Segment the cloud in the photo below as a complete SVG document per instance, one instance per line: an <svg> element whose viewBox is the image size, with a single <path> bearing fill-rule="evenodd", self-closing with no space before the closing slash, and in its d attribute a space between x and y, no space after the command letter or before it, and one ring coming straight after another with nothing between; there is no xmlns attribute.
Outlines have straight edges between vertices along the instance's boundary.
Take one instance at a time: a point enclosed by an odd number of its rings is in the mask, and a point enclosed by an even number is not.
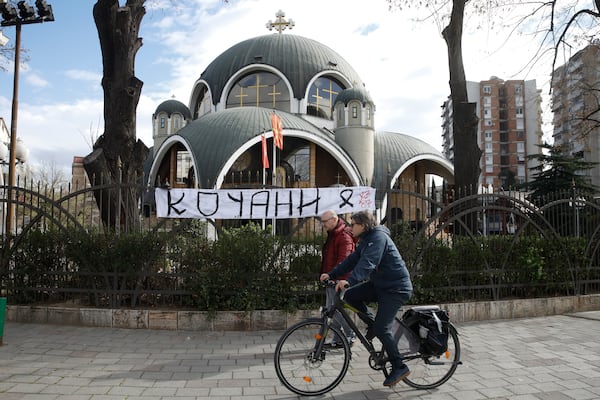
<svg viewBox="0 0 600 400"><path fill-rule="evenodd" d="M375 31L379 28L379 24L375 23L371 23L371 24L365 26L361 26L356 32L360 35L362 36L366 36Z"/></svg>
<svg viewBox="0 0 600 400"><path fill-rule="evenodd" d="M32 86L36 87L37 88L44 88L50 86L50 82L48 81L38 74L34 72L29 71L23 74L26 82Z"/></svg>
<svg viewBox="0 0 600 400"><path fill-rule="evenodd" d="M305 0L301 2L286 2L283 7L287 19L292 18L296 24L292 30L283 32L311 38L331 48L351 64L365 83L376 105L375 130L400 132L418 137L441 149L440 106L449 94L447 48L434 20L417 21L423 10L410 9L390 13L386 1L367 2L360 0ZM144 44L136 57L136 75L145 82L137 111L137 137L152 147L152 115L158 105L172 97L188 105L193 84L210 63L225 50L239 42L253 37L270 34L265 25L282 6L281 1L265 0L224 1L220 0L190 0L168 1L147 1L147 10L140 32ZM58 73L72 82L62 83L29 71L23 73L25 79L37 88L49 86L48 95L34 96L36 105L21 101L19 113L19 135L31 149L31 160L46 159L54 153L58 164L70 167L73 155L87 155L91 149L85 138L92 131L103 132L103 109L101 87L101 74L93 71L94 66L101 70L102 65L90 66L78 58L77 46L98 46L97 36L92 34L95 43L73 43L73 59L64 60L65 68ZM478 81L496 75L504 79L537 79L539 88L546 84L551 68L546 61L530 71L522 69L531 55L532 38L525 35L515 35L506 43L507 32L467 29L463 39L464 61L467 80ZM0 96L0 115L10 121L10 92L2 80Z"/></svg>
<svg viewBox="0 0 600 400"><path fill-rule="evenodd" d="M79 99L69 103L63 103L39 105L21 104L19 109L18 136L29 150L31 162L52 161L56 163L57 167L70 172L73 156L88 155L91 151L90 135L95 135L103 133L103 122L101 118L103 111L103 100L91 99Z"/></svg>
<svg viewBox="0 0 600 400"><path fill-rule="evenodd" d="M100 82L102 78L102 74L95 72L83 70L73 69L69 69L64 72L65 76L70 79L74 80L85 81L96 83Z"/></svg>

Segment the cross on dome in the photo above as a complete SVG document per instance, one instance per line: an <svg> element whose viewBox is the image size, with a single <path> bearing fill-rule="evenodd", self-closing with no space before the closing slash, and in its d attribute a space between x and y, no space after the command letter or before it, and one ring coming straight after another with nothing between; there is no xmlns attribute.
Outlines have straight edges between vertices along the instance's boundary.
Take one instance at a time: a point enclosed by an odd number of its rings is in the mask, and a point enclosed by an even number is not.
<svg viewBox="0 0 600 400"><path fill-rule="evenodd" d="M295 22L290 18L287 22L284 18L285 14L281 9L275 14L277 18L275 21L269 20L266 24L267 29L272 30L275 28L278 32L280 34L287 28L291 29L295 26Z"/></svg>

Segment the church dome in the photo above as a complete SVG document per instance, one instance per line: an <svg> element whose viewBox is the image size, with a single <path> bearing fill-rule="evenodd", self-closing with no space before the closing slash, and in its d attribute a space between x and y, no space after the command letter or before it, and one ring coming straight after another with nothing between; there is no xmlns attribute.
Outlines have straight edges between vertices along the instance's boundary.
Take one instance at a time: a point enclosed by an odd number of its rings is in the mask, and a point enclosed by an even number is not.
<svg viewBox="0 0 600 400"><path fill-rule="evenodd" d="M314 40L294 35L270 34L257 37L243 41L231 47L215 59L200 76L200 80L204 80L209 86L212 93L212 102L217 104L228 81L243 68L252 65L261 64L270 66L278 70L287 77L292 87L294 98L302 99L310 82L319 74L326 71L338 73L347 78L353 86L363 86L362 80L348 62L337 53L328 47Z"/></svg>
<svg viewBox="0 0 600 400"><path fill-rule="evenodd" d="M445 158L443 154L428 143L415 137L408 135L394 132L380 131L374 135L375 166L373 184L381 193L388 189L393 182L387 181L391 178L390 174L399 174L408 166L418 161L420 161L426 164L429 172L448 178L452 177L453 169L452 164Z"/></svg>
<svg viewBox="0 0 600 400"><path fill-rule="evenodd" d="M158 106L155 112L155 115L159 115L162 111L163 112L170 116L174 113L178 113L182 115L186 121L187 120L191 119L191 113L188 107L184 104L177 100L171 99L163 102Z"/></svg>
<svg viewBox="0 0 600 400"><path fill-rule="evenodd" d="M367 90L363 87L353 87L344 90L340 92L336 98L336 103L341 102L347 105L349 101L354 100L360 101L364 105L368 103L373 104L373 100Z"/></svg>

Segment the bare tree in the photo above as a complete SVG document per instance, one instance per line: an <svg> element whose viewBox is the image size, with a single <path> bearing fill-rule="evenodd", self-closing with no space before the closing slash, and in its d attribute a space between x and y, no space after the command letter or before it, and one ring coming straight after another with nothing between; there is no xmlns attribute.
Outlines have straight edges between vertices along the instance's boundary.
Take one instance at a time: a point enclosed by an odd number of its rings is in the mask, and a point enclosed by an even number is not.
<svg viewBox="0 0 600 400"><path fill-rule="evenodd" d="M104 132L95 143L92 152L84 158L84 167L92 186L114 183L123 183L124 187L118 195L105 190L95 192L96 200L99 207L103 224L114 227L119 221L133 223L138 220L137 193L135 188L127 185L137 183L143 175L143 165L149 150L142 141L136 138L136 111L140 96L143 82L136 77L134 65L137 52L142 45L142 39L138 37L140 25L146 10L144 6L145 0L127 0L124 6L120 6L119 0L98 0L93 8L93 14L97 29L102 52L103 68L102 86L104 91Z"/></svg>
<svg viewBox="0 0 600 400"><path fill-rule="evenodd" d="M510 0L490 0L480 1L458 0L433 0L425 3L413 0L387 0L391 9L407 7L426 7L430 17L439 22L448 21L441 33L447 45L448 52L450 97L452 103L453 121L455 182L457 188L476 188L480 172L479 163L482 152L477 143L477 130L478 120L474 103L469 103L467 96L466 83L462 51L462 37L465 18L465 7L470 5L473 15L487 16L489 25L493 30L496 20L502 20L503 14L507 14L516 7L525 7L517 20L511 21L512 25L509 37L517 31L524 32L530 29L527 33L532 35L537 46L533 46L531 59L527 61L523 69L530 69L549 51L553 56L552 69L554 69L561 50L573 48L584 37L594 37L600 30L598 22L600 7L600 0L594 0L594 9L589 9L590 2L578 0L563 1L557 0L534 2L516 3ZM600 108L586 115L587 120L597 117ZM464 221L470 229L475 228L475 221ZM450 8L449 17L443 14ZM461 197L462 193L457 193L457 198Z"/></svg>
<svg viewBox="0 0 600 400"><path fill-rule="evenodd" d="M462 40L465 10L468 0L453 0L449 22L442 32L443 37L447 45L448 53L450 97L453 115L454 161L455 186L462 189L467 188L477 188L480 171L479 163L482 152L477 144L478 122L479 120L476 113L476 103L469 102L467 94L467 86L462 53ZM477 230L477 219L470 216L463 221L465 228L473 232ZM410 4L412 0L387 0L391 7L399 7L403 4ZM459 189L456 194L457 199L469 193ZM447 1L441 1L444 5ZM435 1L431 3L439 3Z"/></svg>
<svg viewBox="0 0 600 400"><path fill-rule="evenodd" d="M63 169L59 168L54 160L50 161L44 161L34 167L31 174L35 182L43 187L48 187L54 190L59 190L62 188L67 186L69 182L67 175Z"/></svg>

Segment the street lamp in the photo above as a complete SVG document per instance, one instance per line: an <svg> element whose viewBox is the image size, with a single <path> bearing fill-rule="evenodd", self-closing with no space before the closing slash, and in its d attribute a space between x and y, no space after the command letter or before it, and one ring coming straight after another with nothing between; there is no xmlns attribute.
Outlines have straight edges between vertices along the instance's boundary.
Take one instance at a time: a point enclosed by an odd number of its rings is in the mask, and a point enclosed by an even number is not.
<svg viewBox="0 0 600 400"><path fill-rule="evenodd" d="M24 0L17 2L18 12L13 5L9 4L6 0L0 0L0 12L2 19L0 26L4 27L9 26L15 26L16 30L15 41L14 74L12 106L10 136L10 140L8 184L8 207L6 217L6 228L5 232L8 236L12 231L12 224L14 216L14 209L13 189L15 185L15 176L17 141L18 88L20 60L21 32L21 25L54 21L54 17L51 5L47 4L45 0L36 0L37 16L34 9Z"/></svg>
<svg viewBox="0 0 600 400"><path fill-rule="evenodd" d="M0 29L0 46L4 46L8 43L9 39L8 37L4 36L3 32Z"/></svg>
<svg viewBox="0 0 600 400"><path fill-rule="evenodd" d="M17 139L16 148L15 147L16 164L22 163L26 162L28 157L29 151L24 145L21 139ZM2 140L0 143L0 165L8 165L11 145L11 143L7 141ZM0 184L3 184L2 179L2 175L0 175Z"/></svg>

